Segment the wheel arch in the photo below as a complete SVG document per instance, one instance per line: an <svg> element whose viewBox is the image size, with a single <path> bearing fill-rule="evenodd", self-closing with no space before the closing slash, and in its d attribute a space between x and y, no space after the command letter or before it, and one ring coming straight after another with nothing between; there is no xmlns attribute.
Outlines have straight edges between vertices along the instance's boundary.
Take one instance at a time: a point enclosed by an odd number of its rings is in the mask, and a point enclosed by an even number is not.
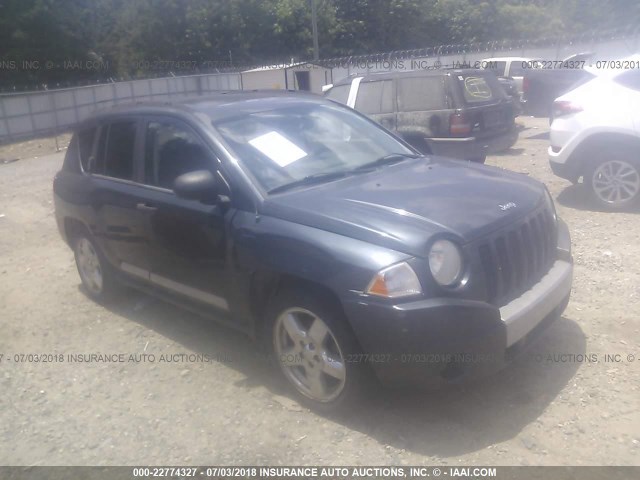
<svg viewBox="0 0 640 480"><path fill-rule="evenodd" d="M250 310L255 323L255 331L257 338L263 334L268 310L272 301L285 291L294 290L309 292L321 297L330 307L340 313L351 330L352 328L346 316L339 297L331 288L324 284L289 273L259 271L252 276L250 288Z"/></svg>
<svg viewBox="0 0 640 480"><path fill-rule="evenodd" d="M350 329L355 330L343 307L345 301L365 289L375 274L383 268L408 259L411 255L383 246L294 221L281 219L270 215L263 215L258 224L248 215L235 217L239 227L248 229L239 239L242 252L253 253L237 255L238 289L233 302L234 308L252 326L251 333L257 338L264 328L265 313L272 300L285 290L294 288L310 290L320 295L343 315Z"/></svg>
<svg viewBox="0 0 640 480"><path fill-rule="evenodd" d="M72 217L65 217L63 222L65 238L67 244L73 249L73 242L77 235L81 233L91 233L89 227L80 220Z"/></svg>
<svg viewBox="0 0 640 480"><path fill-rule="evenodd" d="M591 135L581 142L579 146L573 151L569 160L570 165L575 165L574 170L578 179L582 176L598 161L598 156L593 154L605 148L613 148L624 151L636 152L640 152L640 137L625 133L615 132L599 132ZM640 154L637 154L636 162L640 162Z"/></svg>

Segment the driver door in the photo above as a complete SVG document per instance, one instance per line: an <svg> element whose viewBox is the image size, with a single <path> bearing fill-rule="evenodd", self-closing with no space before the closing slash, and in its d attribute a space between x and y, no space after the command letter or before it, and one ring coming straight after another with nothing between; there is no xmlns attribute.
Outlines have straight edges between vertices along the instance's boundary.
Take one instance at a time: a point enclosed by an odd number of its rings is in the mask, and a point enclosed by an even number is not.
<svg viewBox="0 0 640 480"><path fill-rule="evenodd" d="M223 310L228 310L224 280L225 272L227 235L223 210L218 205L206 205L198 201L179 198L173 191L173 183L178 176L191 171L207 169L217 176L218 159L190 126L180 121L167 117L148 118L145 127L144 154L144 183L148 186L147 202L151 243L151 270L150 279L153 284L181 297Z"/></svg>

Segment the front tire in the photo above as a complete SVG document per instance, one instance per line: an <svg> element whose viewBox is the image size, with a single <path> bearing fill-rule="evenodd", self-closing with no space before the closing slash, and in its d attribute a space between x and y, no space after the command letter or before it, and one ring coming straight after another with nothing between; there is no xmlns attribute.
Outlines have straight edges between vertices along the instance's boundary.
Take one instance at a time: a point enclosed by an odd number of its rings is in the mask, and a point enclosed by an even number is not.
<svg viewBox="0 0 640 480"><path fill-rule="evenodd" d="M601 159L592 163L585 176L584 182L593 201L600 207L607 210L616 211L624 210L637 203L640 198L640 159L636 159L631 153L621 152L617 153L611 152L602 152Z"/></svg>
<svg viewBox="0 0 640 480"><path fill-rule="evenodd" d="M313 409L325 412L341 410L354 402L360 395L368 379L367 366L362 362L354 361L360 349L354 336L339 308L332 306L332 302L323 295L308 291L295 289L284 292L276 297L269 310L266 336L270 341L270 349L273 354L274 362L289 386L296 394L300 401Z"/></svg>

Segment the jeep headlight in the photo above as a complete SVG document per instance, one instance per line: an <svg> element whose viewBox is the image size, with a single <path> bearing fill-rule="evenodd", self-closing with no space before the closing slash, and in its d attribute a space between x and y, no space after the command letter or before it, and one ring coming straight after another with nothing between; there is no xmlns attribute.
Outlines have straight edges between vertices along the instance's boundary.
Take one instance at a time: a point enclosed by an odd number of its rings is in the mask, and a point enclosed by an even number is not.
<svg viewBox="0 0 640 480"><path fill-rule="evenodd" d="M460 281L463 271L463 264L462 255L457 245L449 240L441 239L432 244L429 254L429 265L431 273L433 277L440 286L452 286Z"/></svg>
<svg viewBox="0 0 640 480"><path fill-rule="evenodd" d="M408 263L402 262L379 271L374 277L367 288L365 293L390 298L394 298L420 294L422 293L422 287L416 274Z"/></svg>

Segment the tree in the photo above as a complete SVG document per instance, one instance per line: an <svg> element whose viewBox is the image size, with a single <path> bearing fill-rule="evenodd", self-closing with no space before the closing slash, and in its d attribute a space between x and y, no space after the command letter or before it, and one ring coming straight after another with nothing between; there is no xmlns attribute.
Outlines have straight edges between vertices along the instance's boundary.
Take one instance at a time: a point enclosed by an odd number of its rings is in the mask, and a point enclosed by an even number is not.
<svg viewBox="0 0 640 480"><path fill-rule="evenodd" d="M67 81L94 81L115 76L119 78L192 72L223 67L285 62L291 59L310 59L312 55L310 0L0 0L0 61L4 75L0 76L0 86L50 84ZM321 58L409 49L440 45L461 44L507 39L537 40L541 38L602 31L640 24L640 2L634 0L432 0L317 0ZM82 65L87 60L102 62L107 67L99 70L64 68L65 61ZM42 68L22 68L24 60L38 63ZM48 61L54 68L45 68Z"/></svg>

